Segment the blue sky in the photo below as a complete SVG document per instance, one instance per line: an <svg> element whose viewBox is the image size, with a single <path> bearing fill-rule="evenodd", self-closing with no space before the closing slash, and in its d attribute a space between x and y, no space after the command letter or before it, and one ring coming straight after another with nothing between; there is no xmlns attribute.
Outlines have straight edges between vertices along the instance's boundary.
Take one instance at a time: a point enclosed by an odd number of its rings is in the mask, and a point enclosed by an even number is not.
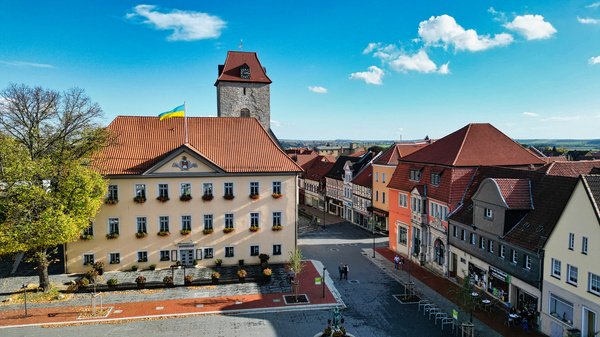
<svg viewBox="0 0 600 337"><path fill-rule="evenodd" d="M188 116L216 116L216 88L217 66L224 63L228 50L238 50L242 38L244 51L255 51L273 82L271 86L271 107L272 129L282 139L338 139L384 140L439 138L469 123L489 122L512 138L600 138L600 0L578 1L310 1L161 1L157 2L111 1L0 1L0 89L14 82L61 90L77 86L85 89L87 94L104 109L107 124L118 115L155 116L187 101Z"/></svg>

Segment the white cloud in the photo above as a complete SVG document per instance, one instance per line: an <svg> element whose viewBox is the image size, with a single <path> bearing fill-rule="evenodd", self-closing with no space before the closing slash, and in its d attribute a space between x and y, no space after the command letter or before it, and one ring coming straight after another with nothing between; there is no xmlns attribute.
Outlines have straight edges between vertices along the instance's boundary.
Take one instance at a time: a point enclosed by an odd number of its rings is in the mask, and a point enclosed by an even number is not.
<svg viewBox="0 0 600 337"><path fill-rule="evenodd" d="M363 54L367 54L380 47L381 43L369 43L369 45L363 50Z"/></svg>
<svg viewBox="0 0 600 337"><path fill-rule="evenodd" d="M442 15L437 17L432 17L428 20L420 23L418 33L426 45L437 45L441 40L441 44L444 48L453 45L456 50L461 50L478 51L488 49L493 47L507 45L513 42L513 35L505 33L496 34L492 39L489 35L478 35L476 31L472 29L466 30L462 27L458 25L453 17L446 15Z"/></svg>
<svg viewBox="0 0 600 337"><path fill-rule="evenodd" d="M600 6L600 2L595 2L597 3L593 3L584 7L588 8L595 8Z"/></svg>
<svg viewBox="0 0 600 337"><path fill-rule="evenodd" d="M437 68L436 64L430 60L427 54L424 50L420 50L419 52L411 56L405 55L399 55L396 59L389 62L390 67L394 70L401 72L405 72L409 70L415 71L423 73L428 73L435 72Z"/></svg>
<svg viewBox="0 0 600 337"><path fill-rule="evenodd" d="M506 16L504 12L501 12L497 11L492 7L490 7L487 11L496 17L493 18L494 21L497 21L506 22Z"/></svg>
<svg viewBox="0 0 600 337"><path fill-rule="evenodd" d="M360 72L352 73L350 77L350 79L359 79L363 80L367 83L369 84L382 85L382 78L384 75L384 71L381 69L375 66L371 66L367 69L370 71L364 72Z"/></svg>
<svg viewBox="0 0 600 337"><path fill-rule="evenodd" d="M317 86L309 86L308 89L313 92L322 94L327 93L327 89L323 87Z"/></svg>
<svg viewBox="0 0 600 337"><path fill-rule="evenodd" d="M511 22L504 24L504 28L505 27L518 33L524 36L529 40L540 39L547 39L557 32L555 28L548 22L545 22L543 16L539 15L524 15L522 16L516 16L514 20Z"/></svg>
<svg viewBox="0 0 600 337"><path fill-rule="evenodd" d="M450 74L449 66L448 68L450 62L447 62L447 63L440 66L438 72L440 74Z"/></svg>
<svg viewBox="0 0 600 337"><path fill-rule="evenodd" d="M528 112L523 112L523 115L530 117L540 117L540 115L536 113Z"/></svg>
<svg viewBox="0 0 600 337"><path fill-rule="evenodd" d="M596 64L600 63L600 56L596 57L591 57L589 60L589 64Z"/></svg>
<svg viewBox="0 0 600 337"><path fill-rule="evenodd" d="M294 126L294 124L293 123L281 122L273 120L270 121L270 122L273 127L287 127Z"/></svg>
<svg viewBox="0 0 600 337"><path fill-rule="evenodd" d="M585 24L596 24L600 23L600 20L595 19L591 18L580 18L578 15L577 19L580 23Z"/></svg>
<svg viewBox="0 0 600 337"><path fill-rule="evenodd" d="M29 62L15 61L0 61L0 63L5 64L10 66L21 67L30 67L49 68L54 68L54 66L46 64L33 63Z"/></svg>
<svg viewBox="0 0 600 337"><path fill-rule="evenodd" d="M152 26L158 30L173 30L173 34L168 37L168 40L175 41L181 40L186 41L192 41L219 37L222 29L226 27L226 22L215 16L200 12L177 10L172 10L169 12L162 13L155 9L158 7L151 5L139 5L134 7L132 13L128 13L125 17L131 20L140 19L142 23Z"/></svg>
<svg viewBox="0 0 600 337"><path fill-rule="evenodd" d="M554 116L556 117L552 117L544 119L540 119L540 121L545 121L543 122L550 121L567 121L578 120L582 117L580 116Z"/></svg>

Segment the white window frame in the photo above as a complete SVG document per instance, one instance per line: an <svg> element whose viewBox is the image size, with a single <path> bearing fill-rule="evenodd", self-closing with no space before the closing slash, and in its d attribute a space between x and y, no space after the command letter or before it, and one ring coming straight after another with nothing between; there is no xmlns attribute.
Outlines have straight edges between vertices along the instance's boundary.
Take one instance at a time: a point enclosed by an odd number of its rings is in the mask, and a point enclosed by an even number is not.
<svg viewBox="0 0 600 337"><path fill-rule="evenodd" d="M586 237L582 237L582 254L586 254L587 256L588 250L588 238Z"/></svg>
<svg viewBox="0 0 600 337"><path fill-rule="evenodd" d="M95 255L94 253L83 253L82 256L82 264L85 266L88 262L92 265L96 262ZM91 261L86 261L86 257L91 257Z"/></svg>
<svg viewBox="0 0 600 337"><path fill-rule="evenodd" d="M466 242L466 231L465 229L461 229L461 241Z"/></svg>
<svg viewBox="0 0 600 337"><path fill-rule="evenodd" d="M493 219L493 210L489 208L484 208L484 218L487 219Z"/></svg>
<svg viewBox="0 0 600 337"><path fill-rule="evenodd" d="M572 285L577 286L578 278L578 267L568 264L567 265L567 275L566 282Z"/></svg>
<svg viewBox="0 0 600 337"><path fill-rule="evenodd" d="M552 307L553 302L560 302L567 307L571 307L571 313L570 317L566 317L567 320L573 320L574 316L574 308L573 303L571 303L550 292L548 307L549 312L553 312ZM574 325L567 322L562 320L562 317L559 312L559 317L550 316L553 318L563 323L572 326Z"/></svg>
<svg viewBox="0 0 600 337"><path fill-rule="evenodd" d="M551 260L551 276L561 279L561 261L553 258Z"/></svg>
<svg viewBox="0 0 600 337"><path fill-rule="evenodd" d="M272 247L272 255L275 256L281 256L283 252L282 245L283 244L273 244ZM279 253L277 254L275 254L275 247L278 246L279 246Z"/></svg>
<svg viewBox="0 0 600 337"><path fill-rule="evenodd" d="M214 230L214 214L210 213L212 214L203 214L203 230L210 229ZM206 226L209 225L211 226Z"/></svg>
<svg viewBox="0 0 600 337"><path fill-rule="evenodd" d="M399 194L399 206L405 208L409 207L408 206L408 196L406 194L400 193Z"/></svg>
<svg viewBox="0 0 600 337"><path fill-rule="evenodd" d="M282 194L282 181L272 181L272 194Z"/></svg>
<svg viewBox="0 0 600 337"><path fill-rule="evenodd" d="M249 215L249 227L259 227L260 229L261 225L260 212L250 212ZM253 223L254 222L256 223Z"/></svg>
<svg viewBox="0 0 600 337"><path fill-rule="evenodd" d="M258 257L260 254L260 244L251 244L249 247L249 256L252 257ZM253 247L257 247L258 251L256 255L253 255L252 252Z"/></svg>
<svg viewBox="0 0 600 337"><path fill-rule="evenodd" d="M231 184L231 191L230 195L231 194L233 197L235 189L233 188L235 187L234 182L224 182L223 185L223 193L224 195L228 195L230 193L227 193L229 191L227 191L229 187L228 184Z"/></svg>
<svg viewBox="0 0 600 337"><path fill-rule="evenodd" d="M259 195L260 193L260 182L258 181L250 181L249 184L249 194L252 195Z"/></svg>
<svg viewBox="0 0 600 337"><path fill-rule="evenodd" d="M109 252L108 255L108 260L109 264L121 264L121 253L119 252ZM117 263L110 263L115 260L117 261ZM116 259L113 259L113 257L116 257ZM115 254L114 256L112 255Z"/></svg>
<svg viewBox="0 0 600 337"><path fill-rule="evenodd" d="M169 195L170 194L169 191L170 188L168 183L157 183L157 197L161 197L170 198ZM162 193L163 190L166 192L163 195ZM164 187L166 188L163 189L163 187Z"/></svg>
<svg viewBox="0 0 600 337"><path fill-rule="evenodd" d="M400 244L406 246L408 245L408 230L406 227L402 226L398 226L397 229L398 227L397 233L398 231L398 244ZM402 238L404 238L404 241L402 241ZM401 234L404 233L404 235Z"/></svg>
<svg viewBox="0 0 600 337"><path fill-rule="evenodd" d="M280 211L273 211L272 214L272 227L278 226L282 226L283 217L283 213Z"/></svg>
<svg viewBox="0 0 600 337"><path fill-rule="evenodd" d="M458 228L455 224L453 227L453 237L458 238Z"/></svg>
<svg viewBox="0 0 600 337"><path fill-rule="evenodd" d="M500 258L505 259L505 257L506 247L504 245L500 245Z"/></svg>
<svg viewBox="0 0 600 337"><path fill-rule="evenodd" d="M574 233L569 233L569 237L568 248L570 250L574 250L574 245L575 237Z"/></svg>
<svg viewBox="0 0 600 337"><path fill-rule="evenodd" d="M479 248L482 250L485 250L486 249L485 238L482 236L480 236Z"/></svg>
<svg viewBox="0 0 600 337"><path fill-rule="evenodd" d="M492 240L488 240L488 252L492 254L494 253L494 249L493 246L494 248L493 242Z"/></svg>
<svg viewBox="0 0 600 337"><path fill-rule="evenodd" d="M593 294L600 296L600 275L594 274L590 272L588 272L588 291Z"/></svg>
<svg viewBox="0 0 600 337"><path fill-rule="evenodd" d="M119 185L117 184L109 184L108 187L107 194L106 198L108 199L117 200L118 202L119 198Z"/></svg>
<svg viewBox="0 0 600 337"><path fill-rule="evenodd" d="M210 195L214 196L214 186L212 182L203 182L202 185L203 196L206 195Z"/></svg>
<svg viewBox="0 0 600 337"><path fill-rule="evenodd" d="M182 214L180 217L180 229L183 230L187 230L192 231L193 226L192 223L192 215L190 214ZM189 220L189 228L186 228L185 223L184 217L188 217L190 218L185 220Z"/></svg>
<svg viewBox="0 0 600 337"><path fill-rule="evenodd" d="M159 250L159 256L158 254L159 260L159 262L163 262L170 261L171 257L170 256L170 250ZM167 258L163 260L164 257L166 257Z"/></svg>
<svg viewBox="0 0 600 337"><path fill-rule="evenodd" d="M203 259L214 259L215 253L215 251L213 247L204 247L203 250ZM209 249L212 254L207 254L208 250L209 251Z"/></svg>
<svg viewBox="0 0 600 337"><path fill-rule="evenodd" d="M184 182L180 183L180 196L192 196L192 184L187 182Z"/></svg>
<svg viewBox="0 0 600 337"><path fill-rule="evenodd" d="M140 197L147 198L147 187L145 183L138 183L134 184L134 196L136 197Z"/></svg>
<svg viewBox="0 0 600 337"><path fill-rule="evenodd" d="M235 246L225 246L224 249L224 258L234 258L235 256ZM228 254L228 250L231 250L232 253L229 257Z"/></svg>
<svg viewBox="0 0 600 337"><path fill-rule="evenodd" d="M137 263L147 263L149 260L149 254L147 250L142 250L144 251L137 251L136 253L137 259ZM145 261L140 261L140 254L142 254L143 257L144 253L146 258Z"/></svg>
<svg viewBox="0 0 600 337"><path fill-rule="evenodd" d="M159 215L158 218L158 231L161 232L161 231L165 232L165 231L170 233L170 216L166 215ZM163 220L166 220L166 230L164 230L163 225Z"/></svg>
<svg viewBox="0 0 600 337"><path fill-rule="evenodd" d="M511 259L511 263L516 264L517 264L518 258L518 252L514 249L512 249Z"/></svg>
<svg viewBox="0 0 600 337"><path fill-rule="evenodd" d="M235 229L235 213L224 213L223 220L223 224L225 229L229 228L234 229ZM229 224L228 225L229 219L231 223Z"/></svg>
<svg viewBox="0 0 600 337"><path fill-rule="evenodd" d="M524 255L524 268L528 270L531 270L531 257L529 255L525 254Z"/></svg>
<svg viewBox="0 0 600 337"><path fill-rule="evenodd" d="M476 238L475 233L470 233L469 236L469 243L474 246L475 246L476 242Z"/></svg>
<svg viewBox="0 0 600 337"><path fill-rule="evenodd" d="M144 233L148 234L148 224L147 217L145 216L136 216L136 233ZM141 219L144 222L142 223L141 224ZM145 228L141 228L142 225Z"/></svg>
<svg viewBox="0 0 600 337"><path fill-rule="evenodd" d="M108 217L107 220L107 233L110 234L119 234L120 236L120 217ZM115 228L110 228L114 225L111 222L111 220L116 220ZM116 227L116 231L115 229Z"/></svg>

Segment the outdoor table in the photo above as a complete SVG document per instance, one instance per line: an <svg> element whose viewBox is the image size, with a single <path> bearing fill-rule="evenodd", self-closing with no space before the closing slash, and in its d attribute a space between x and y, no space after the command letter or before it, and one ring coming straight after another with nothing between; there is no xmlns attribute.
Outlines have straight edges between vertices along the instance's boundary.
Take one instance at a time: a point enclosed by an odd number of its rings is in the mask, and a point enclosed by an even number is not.
<svg viewBox="0 0 600 337"><path fill-rule="evenodd" d="M520 318L521 317L517 314L511 314L507 315L509 316L509 327L511 322L514 324L516 324L516 320Z"/></svg>
<svg viewBox="0 0 600 337"><path fill-rule="evenodd" d="M492 310L492 305L490 300L485 298L481 300L483 308L483 310L484 310L490 314L491 314Z"/></svg>
<svg viewBox="0 0 600 337"><path fill-rule="evenodd" d="M490 304L491 302L491 301L487 299L484 299L483 298L482 303L486 304Z"/></svg>

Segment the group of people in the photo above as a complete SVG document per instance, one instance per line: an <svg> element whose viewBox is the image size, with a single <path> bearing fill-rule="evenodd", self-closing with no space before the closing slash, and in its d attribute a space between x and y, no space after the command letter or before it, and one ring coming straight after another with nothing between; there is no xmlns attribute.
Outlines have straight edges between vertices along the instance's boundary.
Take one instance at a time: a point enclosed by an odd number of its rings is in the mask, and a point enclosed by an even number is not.
<svg viewBox="0 0 600 337"><path fill-rule="evenodd" d="M347 280L348 278L348 273L349 269L347 264L340 263L340 266L338 267L340 280L344 279L343 278Z"/></svg>
<svg viewBox="0 0 600 337"><path fill-rule="evenodd" d="M514 314L512 315L518 314L520 317L523 329L527 331L528 331L534 316L533 312L526 308L524 308L518 312L517 311L515 307L511 307L509 310L509 314Z"/></svg>
<svg viewBox="0 0 600 337"><path fill-rule="evenodd" d="M405 261L403 257L399 257L397 254L394 258L395 269L401 269L402 271Z"/></svg>

